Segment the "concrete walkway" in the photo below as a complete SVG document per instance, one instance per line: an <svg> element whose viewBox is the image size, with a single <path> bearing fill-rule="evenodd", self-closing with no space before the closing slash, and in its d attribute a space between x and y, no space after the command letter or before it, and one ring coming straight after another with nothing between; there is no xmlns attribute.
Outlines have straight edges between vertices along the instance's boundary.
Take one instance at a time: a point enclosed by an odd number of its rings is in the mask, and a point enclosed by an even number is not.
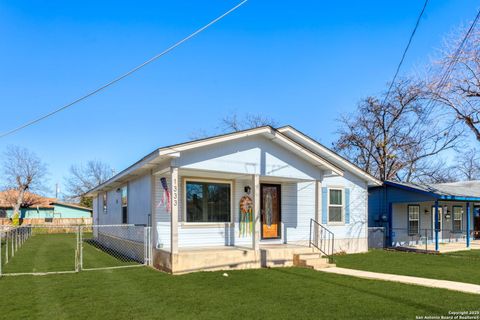
<svg viewBox="0 0 480 320"><path fill-rule="evenodd" d="M476 294L480 294L480 285L445 280L441 280L417 277L382 273L373 272L351 269L336 267L332 267L330 268L317 269L318 271L362 278L369 279L398 282L422 286L445 289L469 293Z"/></svg>

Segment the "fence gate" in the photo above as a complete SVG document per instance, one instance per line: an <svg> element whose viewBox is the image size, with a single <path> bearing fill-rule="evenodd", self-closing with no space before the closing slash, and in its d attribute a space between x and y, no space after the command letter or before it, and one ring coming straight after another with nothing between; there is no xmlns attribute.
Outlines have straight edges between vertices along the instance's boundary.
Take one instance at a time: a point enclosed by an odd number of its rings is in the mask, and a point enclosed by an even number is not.
<svg viewBox="0 0 480 320"><path fill-rule="evenodd" d="M151 265L151 227L132 225L57 226L32 226L28 225L17 227L3 227L0 231L0 276L53 274L58 273L71 273L88 270L108 269L147 265Z"/></svg>

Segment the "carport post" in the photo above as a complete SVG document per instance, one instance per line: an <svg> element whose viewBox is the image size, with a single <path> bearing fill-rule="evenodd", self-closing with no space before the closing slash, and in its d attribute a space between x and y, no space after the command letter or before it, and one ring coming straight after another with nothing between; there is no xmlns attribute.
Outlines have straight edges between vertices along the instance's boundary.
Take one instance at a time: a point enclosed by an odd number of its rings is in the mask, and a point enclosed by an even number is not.
<svg viewBox="0 0 480 320"><path fill-rule="evenodd" d="M435 251L438 251L439 249L439 238L438 240L439 232L438 228L439 224L438 213L439 213L438 200L435 200L435 220L434 218L435 226Z"/></svg>
<svg viewBox="0 0 480 320"><path fill-rule="evenodd" d="M470 204L468 201L466 204L466 247L469 248L470 246L470 222L471 216L470 211Z"/></svg>

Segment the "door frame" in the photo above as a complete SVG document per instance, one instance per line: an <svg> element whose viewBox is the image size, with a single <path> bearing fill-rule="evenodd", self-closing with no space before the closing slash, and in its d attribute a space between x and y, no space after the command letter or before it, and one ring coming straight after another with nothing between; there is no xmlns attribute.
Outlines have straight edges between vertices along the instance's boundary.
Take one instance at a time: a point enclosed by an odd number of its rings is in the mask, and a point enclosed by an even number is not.
<svg viewBox="0 0 480 320"><path fill-rule="evenodd" d="M282 212L281 207L282 201L281 203L282 191L281 184L267 183L261 183L260 186L260 209L261 213L260 218L260 235L261 235L260 239L263 240L277 240L282 238L281 228L282 220ZM278 211L279 219L277 229L278 236L274 237L264 238L263 233L264 216L263 211L263 188L266 187L276 187L278 191Z"/></svg>

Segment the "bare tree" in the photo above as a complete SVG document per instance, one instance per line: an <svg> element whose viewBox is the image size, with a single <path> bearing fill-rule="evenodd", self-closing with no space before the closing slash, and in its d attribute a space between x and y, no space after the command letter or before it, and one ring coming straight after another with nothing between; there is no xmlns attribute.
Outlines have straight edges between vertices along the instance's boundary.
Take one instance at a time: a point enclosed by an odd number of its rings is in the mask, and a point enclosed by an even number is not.
<svg viewBox="0 0 480 320"><path fill-rule="evenodd" d="M384 97L369 97L361 101L355 114L350 114L340 119L341 127L338 132L339 138L334 144L334 149L369 173L381 180L391 180L412 181L418 179L417 173L427 174L429 164L433 158L443 152L456 146L460 133L449 126L439 119L432 109L424 106L425 98L421 83L416 83L411 80L400 80L393 86L393 90L384 104Z"/></svg>
<svg viewBox="0 0 480 320"><path fill-rule="evenodd" d="M189 135L190 140L194 140L201 139L220 134L240 131L263 126L270 126L275 127L278 125L277 121L270 117L264 115L258 114L254 114L248 113L243 116L239 116L237 112L233 112L233 113L221 119L216 131L218 132L209 133L204 129L197 130Z"/></svg>
<svg viewBox="0 0 480 320"><path fill-rule="evenodd" d="M239 117L237 113L234 113L230 115L223 118L221 122L221 128L223 132L234 132L268 125L273 127L277 126L277 122L273 118L259 114L254 114L248 113L243 117Z"/></svg>
<svg viewBox="0 0 480 320"><path fill-rule="evenodd" d="M470 130L478 141L480 141L480 31L477 26L472 32L463 46L462 50L458 51L459 46L465 36L466 30L462 29L455 35L448 38L445 42L445 46L442 52L442 58L434 63L432 80L430 79L428 87L430 96L433 100L440 103L452 111L456 119Z"/></svg>
<svg viewBox="0 0 480 320"><path fill-rule="evenodd" d="M27 192L40 192L45 190L45 181L44 180L47 174L47 169L45 164L39 159L37 155L25 148L17 146L9 146L4 153L3 166L3 184L4 189L12 191L13 196L15 197L11 198L13 210L13 217L14 223L19 216L20 209L24 203L24 199Z"/></svg>
<svg viewBox="0 0 480 320"><path fill-rule="evenodd" d="M480 180L480 157L478 154L477 150L474 148L468 150L459 156L456 168L459 172L459 175L462 180Z"/></svg>
<svg viewBox="0 0 480 320"><path fill-rule="evenodd" d="M112 177L113 171L109 165L98 160L91 160L85 164L73 165L70 167L69 176L65 178L65 183L68 194L68 199L79 203L85 206L92 207L92 200L83 196L88 191Z"/></svg>

